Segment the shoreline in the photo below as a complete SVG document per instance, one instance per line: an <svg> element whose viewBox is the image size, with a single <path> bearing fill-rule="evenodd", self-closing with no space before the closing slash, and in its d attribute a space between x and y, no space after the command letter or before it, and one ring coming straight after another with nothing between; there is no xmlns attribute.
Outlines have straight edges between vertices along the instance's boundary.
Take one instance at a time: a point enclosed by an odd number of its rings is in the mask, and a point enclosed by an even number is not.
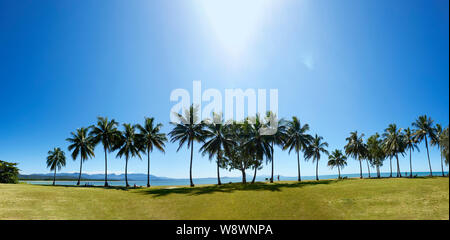
<svg viewBox="0 0 450 240"><path fill-rule="evenodd" d="M23 184L40 186L61 187L69 187L92 188L115 189L170 189L181 188L194 189L198 187L223 187L235 185L250 186L255 186L263 184L273 185L280 184L288 184L317 183L329 181L335 182L349 180L366 180L399 179L420 179L443 178L447 178L450 176L446 175L447 176L418 176L410 178L411 177L380 177L382 178L375 177L367 178L352 177L337 179L339 178L325 179L321 179L317 180L313 179L307 179L300 181L292 180L288 180L274 181L272 184L268 181L255 181L255 183L247 182L245 185L241 182L235 182L223 183L220 185L212 183L197 184L196 183L194 187L190 187L187 183L187 185L152 185L148 187L144 185L137 185L135 188L131 183L128 188L124 185L111 185L107 187L100 185L89 185L85 186L84 184L77 185L57 184L54 185L50 184L30 184L26 182L19 182L19 184Z"/></svg>

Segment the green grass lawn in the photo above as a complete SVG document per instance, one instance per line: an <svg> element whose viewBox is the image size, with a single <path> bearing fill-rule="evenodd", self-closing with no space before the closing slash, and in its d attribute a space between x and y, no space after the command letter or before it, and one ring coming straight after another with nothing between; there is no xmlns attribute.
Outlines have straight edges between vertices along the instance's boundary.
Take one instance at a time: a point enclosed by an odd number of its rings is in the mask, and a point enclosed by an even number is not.
<svg viewBox="0 0 450 240"><path fill-rule="evenodd" d="M222 186L208 185L193 188L185 187L157 187L127 190L119 188L56 186L41 186L26 184L0 184L0 219L444 219L449 220L449 178L435 177L434 178L366 179L307 181L300 183L292 182L247 184L226 184Z"/></svg>

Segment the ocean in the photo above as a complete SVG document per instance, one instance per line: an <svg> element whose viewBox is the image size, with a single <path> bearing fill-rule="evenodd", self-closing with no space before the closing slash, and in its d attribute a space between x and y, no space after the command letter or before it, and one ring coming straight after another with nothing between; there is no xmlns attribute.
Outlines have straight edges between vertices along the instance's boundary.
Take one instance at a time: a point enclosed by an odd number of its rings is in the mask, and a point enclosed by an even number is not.
<svg viewBox="0 0 450 240"><path fill-rule="evenodd" d="M160 180L162 179L154 180L150 179L150 184L153 186L189 186L189 179L168 179ZM193 180L194 184L198 185L205 184L217 184L217 178L194 178ZM222 184L233 182L239 182L243 181L241 177L222 177L221 180ZM30 184L45 185L51 185L54 181L44 181L38 180L34 181L26 180L21 181L22 182ZM81 181L81 185L86 185L103 186L105 181ZM129 180L128 183L132 186L146 186L147 182L145 181L135 181ZM56 180L56 185L76 185L77 181L60 181ZM109 185L114 186L125 186L125 181L109 181ZM337 175L319 175L319 179L335 179L339 176ZM296 181L298 177L290 177L280 176L280 181ZM341 174L341 177L356 178L360 176L359 174ZM428 176L430 172L413 172L413 175L418 176ZM269 181L268 177L260 177L256 176L256 181L263 182L267 182ZM302 180L315 180L315 176L302 176ZM443 172L433 172L433 176L441 176ZM383 177L389 177L390 173L383 172L381 175ZM253 176L251 175L247 175L247 181L250 182ZM368 173L363 173L364 178L368 177ZM376 177L376 173L371 173L371 177ZM276 183L277 177L275 174L274 179ZM393 172L393 176L395 177L397 173ZM402 172L402 176L405 176L405 172ZM409 171L407 174L409 177ZM445 174L449 174L446 171Z"/></svg>

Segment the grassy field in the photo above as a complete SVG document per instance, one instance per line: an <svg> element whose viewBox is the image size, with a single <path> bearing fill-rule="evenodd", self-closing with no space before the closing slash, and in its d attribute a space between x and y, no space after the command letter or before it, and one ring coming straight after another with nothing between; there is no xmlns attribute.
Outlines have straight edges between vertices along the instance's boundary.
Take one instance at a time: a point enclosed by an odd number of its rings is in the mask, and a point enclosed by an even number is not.
<svg viewBox="0 0 450 240"><path fill-rule="evenodd" d="M91 187L53 186L41 186L25 184L0 184L0 219L444 219L449 220L449 178L433 177L435 178L397 179L363 179L307 181L301 183L291 182L282 182L273 184L261 183L252 185L228 184L221 186L209 185L192 188L184 187L156 187L149 189L130 189Z"/></svg>

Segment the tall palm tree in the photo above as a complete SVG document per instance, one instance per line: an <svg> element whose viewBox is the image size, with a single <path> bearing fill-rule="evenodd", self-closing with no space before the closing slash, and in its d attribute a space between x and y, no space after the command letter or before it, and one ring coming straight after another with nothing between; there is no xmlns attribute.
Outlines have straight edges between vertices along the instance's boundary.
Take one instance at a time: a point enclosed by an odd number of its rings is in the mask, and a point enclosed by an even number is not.
<svg viewBox="0 0 450 240"><path fill-rule="evenodd" d="M436 124L436 126L434 129L435 133L435 137L431 139L431 141L430 142L432 146L437 146L439 151L440 151L441 165L442 176L445 176L444 172L443 163L443 155L441 149L440 140L441 136L443 133L443 129L441 125L440 124Z"/></svg>
<svg viewBox="0 0 450 240"><path fill-rule="evenodd" d="M397 124L390 124L383 134L384 140L383 145L383 149L385 153L391 156L395 156L397 161L397 177L402 177L399 162L398 155L399 153L403 155L405 150L405 145L404 136L402 133L402 128L398 129L396 125Z"/></svg>
<svg viewBox="0 0 450 240"><path fill-rule="evenodd" d="M410 176L412 179L412 151L416 150L419 151L420 151L417 144L417 140L414 135L414 134L410 128L408 126L408 128L404 130L405 149L408 150L409 150L410 162Z"/></svg>
<svg viewBox="0 0 450 240"><path fill-rule="evenodd" d="M213 113L214 119L213 123L206 124L205 137L209 141L206 141L200 149L203 155L208 153L210 161L214 157L216 157L217 169L217 175L218 185L221 185L220 176L220 172L219 170L222 165L223 167L223 162L224 152L229 152L230 148L234 147L235 143L231 138L231 136L227 136L226 127L222 118L222 115L220 114Z"/></svg>
<svg viewBox="0 0 450 240"><path fill-rule="evenodd" d="M60 148L54 148L54 150L48 152L47 162L47 168L50 168L51 171L54 171L54 174L53 185L55 185L56 177L56 171L61 169L62 167L66 165L66 161L65 154Z"/></svg>
<svg viewBox="0 0 450 240"><path fill-rule="evenodd" d="M125 156L126 163L125 166L125 175L126 187L129 187L127 176L127 174L128 160L130 159L128 158L138 156L141 160L140 151L142 151L140 144L138 141L135 131L135 127L130 124L123 124L124 130L121 137L119 139L113 149L118 149L117 157L123 158L121 156Z"/></svg>
<svg viewBox="0 0 450 240"><path fill-rule="evenodd" d="M268 128L273 128L273 133L269 135L267 135L268 141L270 142L272 151L270 160L271 162L271 175L270 182L273 183L274 175L274 145L280 146L283 147L284 145L285 140L287 136L286 133L286 122L282 119L278 120L276 115L271 111L268 111L266 115L266 119L268 124L269 124ZM270 126L271 124L276 125L274 126Z"/></svg>
<svg viewBox="0 0 450 240"><path fill-rule="evenodd" d="M344 168L347 164L346 159L347 161L347 157L345 155L344 156L340 150L336 149L329 156L329 160L327 165L332 169L335 167L337 167L338 171L338 179L341 179L340 170L340 168Z"/></svg>
<svg viewBox="0 0 450 240"><path fill-rule="evenodd" d="M80 185L82 170L82 166L84 161L91 157L95 157L94 150L93 138L90 136L88 136L88 128L80 128L76 130L76 133L72 132L71 134L72 138L68 138L65 140L71 143L68 148L69 151L73 151L71 155L74 161L75 161L79 154L80 156L80 170L77 185Z"/></svg>
<svg viewBox="0 0 450 240"><path fill-rule="evenodd" d="M386 157L386 156L382 148L382 140L379 139L380 135L377 133L374 134L367 139L367 158L371 163L371 164L375 166L377 171L377 177L381 179L381 175L380 168L383 164L383 162ZM391 166L391 177L392 175L392 164Z"/></svg>
<svg viewBox="0 0 450 240"><path fill-rule="evenodd" d="M270 144L268 135L263 135L264 126L258 113L255 117L246 118L248 119L246 120L252 122L249 124L250 128L248 141L243 145L254 157L254 161L253 166L254 170L254 175L251 183L255 183L257 170L261 170L263 162L262 162L264 157L271 160L272 148Z"/></svg>
<svg viewBox="0 0 450 240"><path fill-rule="evenodd" d="M107 174L107 153L112 151L114 144L120 136L120 131L117 130L118 123L113 119L109 122L108 118L102 117L97 117L97 124L91 127L90 137L92 135L94 144L96 145L101 142L103 146L104 150L105 158L105 187L109 186L108 185Z"/></svg>
<svg viewBox="0 0 450 240"><path fill-rule="evenodd" d="M443 131L443 132L440 137L440 143L442 154L445 160L445 164L448 165L449 163L449 127L447 126Z"/></svg>
<svg viewBox="0 0 450 240"><path fill-rule="evenodd" d="M174 113L180 122L181 123L172 123L175 127L169 134L172 143L178 141L180 146L177 149L177 153L187 141L187 147L191 149L190 166L190 186L194 188L194 184L192 178L192 170L193 152L194 142L204 142L205 134L204 126L203 122L200 122L198 118L198 108L191 105L189 109L185 111L184 116L178 113Z"/></svg>
<svg viewBox="0 0 450 240"><path fill-rule="evenodd" d="M361 160L365 158L367 153L367 148L363 141L364 133L359 136L357 131L355 131L350 133L350 137L346 138L347 143L345 147L345 152L347 156L350 156L354 158L359 161L360 165L360 178L363 178L362 171L362 165Z"/></svg>
<svg viewBox="0 0 450 240"><path fill-rule="evenodd" d="M312 158L313 163L316 162L316 180L319 180L318 175L318 163L320 159L321 155L321 153L323 153L327 155L330 153L324 148L329 146L327 142L322 142L323 138L324 137L318 136L317 133L311 143L305 151L305 159L308 160Z"/></svg>
<svg viewBox="0 0 450 240"><path fill-rule="evenodd" d="M430 176L432 176L432 170L431 163L429 155L428 142L428 138L432 139L436 139L435 131L433 127L433 120L425 115L423 115L418 117L415 122L412 123L412 126L415 127L415 133L414 133L416 138L419 143L425 140L425 145L427 150L427 154L430 172Z"/></svg>
<svg viewBox="0 0 450 240"><path fill-rule="evenodd" d="M147 153L148 160L147 183L147 187L150 187L150 151L151 153L155 147L160 151L164 153L165 142L167 141L166 135L160 132L163 125L160 123L155 124L154 118L145 118L144 126L137 124L136 127L140 133L136 135L139 143L140 143L142 151Z"/></svg>
<svg viewBox="0 0 450 240"><path fill-rule="evenodd" d="M312 141L313 137L307 133L309 130L309 125L305 124L302 126L298 118L294 116L292 117L292 121L288 121L287 125L286 136L285 144L283 148L284 150L289 149L289 154L293 149L297 153L298 171L298 181L301 181L300 163L299 156L299 152L306 150L309 145Z"/></svg>

